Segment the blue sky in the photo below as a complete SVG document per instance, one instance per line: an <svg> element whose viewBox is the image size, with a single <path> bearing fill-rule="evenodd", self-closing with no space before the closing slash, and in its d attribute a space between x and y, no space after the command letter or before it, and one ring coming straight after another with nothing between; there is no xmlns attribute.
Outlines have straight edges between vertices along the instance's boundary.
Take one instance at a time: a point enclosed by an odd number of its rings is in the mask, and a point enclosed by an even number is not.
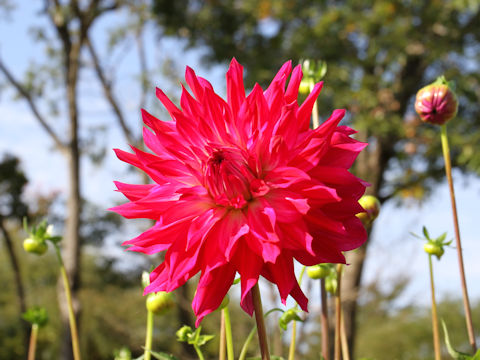
<svg viewBox="0 0 480 360"><path fill-rule="evenodd" d="M421 207L415 206L398 208L388 204L383 208L375 229L366 265L365 281L370 281L379 276L388 284L398 273L410 275L413 279L401 301L407 302L429 303L429 294L427 258L422 249L422 242L409 235L410 231L420 234L424 224L434 236L447 231L449 237L453 237L453 231L447 186L443 183ZM63 157L52 149L52 142L34 119L25 103L12 98L13 92L4 88L0 93L0 154L8 152L20 157L30 182L27 193L32 194L39 192L46 193L54 190L66 192L66 176ZM45 59L43 46L30 40L29 28L33 25L46 25L44 18L38 15L38 9L31 6L32 2L23 0L13 14L11 22L0 17L0 57L19 78L33 59L39 62ZM458 207L469 289L473 298L480 299L480 267L476 256L480 253L480 242L477 228L480 199L480 181L472 177L465 178L455 171ZM92 73L84 72L80 89L82 132L83 136L87 137L89 127L103 126L110 130L101 136L108 149L116 147L127 150L127 144L115 125L114 120ZM113 192L113 180L129 181L134 176L126 172L127 166L114 158L113 151L109 150L102 166L97 166L84 159L82 163L84 174L82 185L83 193L88 199L97 201L106 208L121 200L120 196ZM200 51L182 52L180 44L171 40L158 41L151 28L146 37L148 62L151 68L160 67L166 58L171 58L182 76L186 65L193 67L199 74L209 79L220 94L224 94L224 66L207 69L199 64ZM139 133L141 128L138 104L138 91L135 81L137 65L134 54L131 50L122 54L116 91L127 114L129 123ZM448 249L440 262L435 261L436 281L440 296L456 294L460 298L460 285L455 249ZM96 25L94 29L96 45L100 48L105 39L108 29L125 20L125 14L112 14ZM157 72L150 78L152 95L156 86L172 90L172 84ZM66 125L61 119L51 120L52 125L61 135Z"/></svg>

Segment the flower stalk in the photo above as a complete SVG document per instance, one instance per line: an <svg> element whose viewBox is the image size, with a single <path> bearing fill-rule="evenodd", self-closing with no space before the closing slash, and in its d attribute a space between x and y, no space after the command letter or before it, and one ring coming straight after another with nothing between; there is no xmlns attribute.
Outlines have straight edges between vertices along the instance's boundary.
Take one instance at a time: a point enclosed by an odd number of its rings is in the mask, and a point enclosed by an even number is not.
<svg viewBox="0 0 480 360"><path fill-rule="evenodd" d="M336 312L335 340L334 353L334 360L341 360L341 325L342 321L341 316L342 311L341 302L341 277L343 268L343 264L337 264L337 290L335 302Z"/></svg>
<svg viewBox="0 0 480 360"><path fill-rule="evenodd" d="M321 333L322 355L325 360L330 360L329 347L329 335L328 314L327 293L325 287L325 278L322 278L320 282L321 302L321 329L322 329Z"/></svg>
<svg viewBox="0 0 480 360"><path fill-rule="evenodd" d="M228 306L227 306L222 309L222 315L224 319L225 323L225 336L226 340L227 358L229 360L234 360L234 355L233 342L232 331L230 315L229 313Z"/></svg>
<svg viewBox="0 0 480 360"><path fill-rule="evenodd" d="M448 141L446 124L441 126L441 139L443 155L445 163L445 167L446 175L449 187L455 235L457 255L460 273L463 300L466 322L470 345L471 345L474 353L477 349L472 319L470 303L469 298L466 281L460 234L454 188L453 184L451 163L449 146Z"/></svg>
<svg viewBox="0 0 480 360"><path fill-rule="evenodd" d="M147 319L146 336L144 354L144 360L150 360L151 358L152 345L153 337L153 331L154 315L153 311L148 310L147 315Z"/></svg>
<svg viewBox="0 0 480 360"><path fill-rule="evenodd" d="M219 360L226 360L226 341L225 336L226 338L225 331L225 315L223 310L222 308L221 315L220 331L219 348Z"/></svg>
<svg viewBox="0 0 480 360"><path fill-rule="evenodd" d="M67 273L64 264L61 254L60 249L57 243L52 241L54 246L57 257L60 267L61 276L63 281L67 303L72 344L74 360L81 360L80 349L79 345L78 334L75 316L73 306L70 286Z"/></svg>
<svg viewBox="0 0 480 360"><path fill-rule="evenodd" d="M39 326L37 323L33 323L31 328L31 332L29 344L28 356L28 360L35 360L35 356L37 339Z"/></svg>
<svg viewBox="0 0 480 360"><path fill-rule="evenodd" d="M434 346L435 360L441 360L440 343L439 337L438 322L437 309L435 295L435 290L433 273L432 256L431 254L428 255L429 261L430 283L431 290L432 308L432 318L433 338Z"/></svg>
<svg viewBox="0 0 480 360"><path fill-rule="evenodd" d="M257 327L257 331L261 353L261 360L270 360L270 356L269 352L265 325L262 306L261 298L258 281L252 289L253 302L256 321Z"/></svg>

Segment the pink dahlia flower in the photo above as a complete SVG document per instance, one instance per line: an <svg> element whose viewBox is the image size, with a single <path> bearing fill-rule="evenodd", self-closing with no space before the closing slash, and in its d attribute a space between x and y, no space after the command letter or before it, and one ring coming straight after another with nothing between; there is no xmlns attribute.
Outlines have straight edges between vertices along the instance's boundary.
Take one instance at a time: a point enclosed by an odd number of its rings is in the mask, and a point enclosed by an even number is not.
<svg viewBox="0 0 480 360"><path fill-rule="evenodd" d="M292 71L291 62L285 62L265 92L257 83L249 95L245 95L242 67L234 58L226 75L227 87L227 102L216 94L208 81L195 75L194 71L187 67L186 79L193 96L184 87L179 109L157 88L157 96L169 112L172 122L161 121L143 110L144 143L152 152L145 152L133 147L133 153L115 150L120 159L144 171L154 182L147 185L134 185L117 182L116 187L131 201L111 209L127 218L144 218L156 220L155 225L137 237L124 243L131 246L129 250L151 254L166 250L165 259L151 274L151 282L144 293L175 290L196 274L201 273L192 306L198 322L221 304L237 273L241 276L241 306L249 314L253 314L252 289L261 275L277 286L283 303L290 294L306 311L308 301L298 285L294 272L294 259L305 265L346 262L341 252L358 248L366 239L366 233L360 220L355 215L363 210L358 201L364 192L366 184L348 171L357 155L366 145L350 138L354 131L344 126L337 126L346 111L337 109L317 130L309 129L312 107L323 85L319 82L301 106L297 104L298 89L303 74L299 65ZM286 82L291 72L291 77L287 87Z"/></svg>

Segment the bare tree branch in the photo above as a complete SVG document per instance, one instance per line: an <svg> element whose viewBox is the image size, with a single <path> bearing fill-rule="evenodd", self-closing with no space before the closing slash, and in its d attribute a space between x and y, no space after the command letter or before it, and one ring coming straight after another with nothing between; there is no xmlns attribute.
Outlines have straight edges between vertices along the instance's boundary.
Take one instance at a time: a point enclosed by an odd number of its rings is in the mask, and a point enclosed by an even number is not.
<svg viewBox="0 0 480 360"><path fill-rule="evenodd" d="M64 142L60 139L47 122L45 118L41 114L38 109L31 95L20 83L6 67L0 58L0 69L4 74L9 82L27 102L32 112L43 128L50 136L59 150L63 152L66 150L66 146Z"/></svg>
<svg viewBox="0 0 480 360"><path fill-rule="evenodd" d="M112 91L111 84L106 77L104 70L101 65L95 49L88 36L85 41L85 42L90 53L97 76L102 86L105 96L107 100L110 104L120 126L128 142L132 144L132 145L138 143L134 138L133 133L127 125L124 115L120 108L119 104Z"/></svg>

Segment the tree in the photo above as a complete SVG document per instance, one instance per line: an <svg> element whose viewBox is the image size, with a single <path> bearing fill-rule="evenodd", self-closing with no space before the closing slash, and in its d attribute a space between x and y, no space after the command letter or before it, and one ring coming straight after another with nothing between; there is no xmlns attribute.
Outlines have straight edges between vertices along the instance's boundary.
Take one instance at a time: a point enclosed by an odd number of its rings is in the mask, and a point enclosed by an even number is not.
<svg viewBox="0 0 480 360"><path fill-rule="evenodd" d="M251 86L254 81L264 84L287 58L297 62L302 58L326 60L328 67L325 88L318 101L323 117L333 108L346 108L350 115L346 121L359 131L358 138L371 144L357 159L354 170L356 174L371 183L368 193L375 195L383 202L408 196L422 199L443 177L439 137L435 128L420 125L413 113L412 98L417 90L443 73L450 79L455 79L460 103L458 118L451 122L454 162L460 169L478 174L480 170L480 154L472 150L480 139L478 119L480 106L477 100L480 92L480 77L478 70L480 35L480 7L478 2L458 1L360 1L356 0L332 1L301 0L297 1L263 0L239 1L155 0L153 10L162 33L187 39L187 47L203 46L208 50L203 60L209 63L223 63L235 56L247 69L247 81ZM362 248L348 254L349 267L343 280L344 306L347 331L351 350L354 343L357 301L368 242Z"/></svg>

